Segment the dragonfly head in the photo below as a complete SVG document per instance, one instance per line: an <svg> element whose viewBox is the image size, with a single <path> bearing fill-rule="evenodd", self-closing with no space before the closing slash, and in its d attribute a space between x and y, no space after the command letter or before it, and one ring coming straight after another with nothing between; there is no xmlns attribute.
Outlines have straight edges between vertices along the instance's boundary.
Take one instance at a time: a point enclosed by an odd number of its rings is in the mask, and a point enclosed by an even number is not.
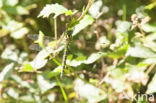
<svg viewBox="0 0 156 103"><path fill-rule="evenodd" d="M74 29L75 28L68 28L66 31L66 36L69 41L73 40L72 39L72 36Z"/></svg>

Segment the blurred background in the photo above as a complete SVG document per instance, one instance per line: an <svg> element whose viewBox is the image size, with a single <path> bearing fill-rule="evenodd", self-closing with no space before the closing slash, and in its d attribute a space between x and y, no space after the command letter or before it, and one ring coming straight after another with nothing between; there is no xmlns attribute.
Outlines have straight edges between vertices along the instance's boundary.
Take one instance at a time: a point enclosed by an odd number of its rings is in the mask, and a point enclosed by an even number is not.
<svg viewBox="0 0 156 103"><path fill-rule="evenodd" d="M63 80L60 79L60 73L59 69L62 62L63 53L63 49L60 50L54 61L46 58L49 55L42 51L31 50L29 47L34 41L27 37L31 34L38 34L41 30L46 37L55 38L55 30L54 13L47 18L37 17L46 5L56 4L57 3L68 10L77 11L74 16L75 18L79 17L85 7L87 6L88 0L1 0L0 3L0 79L0 103L150 103L148 102L155 103L156 81L156 73L155 75L156 65L156 0L95 0L88 12L88 13L77 27L74 33L72 42L69 46L67 56L67 65L68 69L65 70ZM66 28L66 25L71 21L69 17L63 14L62 14L57 17L57 34L59 39Z"/></svg>

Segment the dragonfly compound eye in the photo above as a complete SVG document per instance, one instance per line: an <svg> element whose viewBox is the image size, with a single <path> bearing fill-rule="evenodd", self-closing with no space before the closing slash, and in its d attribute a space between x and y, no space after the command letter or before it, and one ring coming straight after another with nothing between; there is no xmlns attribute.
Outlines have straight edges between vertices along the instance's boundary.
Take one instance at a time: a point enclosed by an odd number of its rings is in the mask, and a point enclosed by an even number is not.
<svg viewBox="0 0 156 103"><path fill-rule="evenodd" d="M71 35L72 35L73 31L74 30L68 30L67 29L66 34Z"/></svg>

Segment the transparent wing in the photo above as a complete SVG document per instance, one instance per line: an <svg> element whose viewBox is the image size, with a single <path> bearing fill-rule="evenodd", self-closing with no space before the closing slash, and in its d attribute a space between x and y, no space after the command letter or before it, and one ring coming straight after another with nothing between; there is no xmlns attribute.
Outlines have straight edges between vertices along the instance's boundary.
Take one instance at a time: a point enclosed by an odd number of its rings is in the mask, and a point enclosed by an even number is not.
<svg viewBox="0 0 156 103"><path fill-rule="evenodd" d="M28 38L32 40L38 40L39 35L37 34L30 34L26 36L28 37ZM53 38L48 36L44 36L44 40L51 41L55 39Z"/></svg>
<svg viewBox="0 0 156 103"><path fill-rule="evenodd" d="M98 49L101 47L103 47L107 45L110 43L107 44L107 42L105 43L106 40L101 40L103 41L93 42L89 41L85 41L85 44L90 45L95 45L95 48ZM39 45L34 43L35 44L30 45L29 48L29 49L39 51L43 49L39 46ZM46 47L47 45L50 41L56 40L53 38L48 36L44 36L44 42L43 42ZM32 40L37 40L39 35L35 34L30 34L26 36L28 37L28 38ZM77 42L74 40L72 40L71 45L73 42ZM62 40L60 44L62 44L63 40Z"/></svg>
<svg viewBox="0 0 156 103"><path fill-rule="evenodd" d="M29 48L29 49L39 51L41 51L43 49L37 44L34 43L30 45ZM44 36L44 40L43 43L46 47L47 45L50 41L54 40L54 39L48 36ZM30 34L26 36L28 37L28 38L32 40L38 40L39 35L37 34Z"/></svg>
<svg viewBox="0 0 156 103"><path fill-rule="evenodd" d="M37 51L41 51L43 49L37 44L31 44L29 47L29 49Z"/></svg>

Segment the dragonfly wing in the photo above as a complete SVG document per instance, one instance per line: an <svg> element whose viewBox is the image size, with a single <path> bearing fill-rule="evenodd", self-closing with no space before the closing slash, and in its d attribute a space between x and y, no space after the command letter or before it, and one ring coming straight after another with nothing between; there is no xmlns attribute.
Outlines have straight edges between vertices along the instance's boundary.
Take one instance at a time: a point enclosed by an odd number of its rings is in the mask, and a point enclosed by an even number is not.
<svg viewBox="0 0 156 103"><path fill-rule="evenodd" d="M26 36L29 37L27 38L34 40L38 40L39 35L37 34L30 34ZM44 36L44 40L51 41L55 39L53 38L48 36Z"/></svg>
<svg viewBox="0 0 156 103"><path fill-rule="evenodd" d="M31 44L29 47L29 49L37 51L41 51L43 49L37 44Z"/></svg>
<svg viewBox="0 0 156 103"><path fill-rule="evenodd" d="M35 44L30 45L29 48L29 49L39 51L43 49L39 46L40 45L33 43ZM46 47L47 45L50 41L54 40L54 39L48 36L44 36L44 37L43 41L44 39L43 43ZM28 38L32 40L38 40L39 35L37 34L30 34L26 36L28 37Z"/></svg>
<svg viewBox="0 0 156 103"><path fill-rule="evenodd" d="M53 38L48 36L44 36L44 40L48 40L51 41L56 39Z"/></svg>
<svg viewBox="0 0 156 103"><path fill-rule="evenodd" d="M31 34L27 35L28 38L32 40L37 40L38 39L38 35L36 34Z"/></svg>

